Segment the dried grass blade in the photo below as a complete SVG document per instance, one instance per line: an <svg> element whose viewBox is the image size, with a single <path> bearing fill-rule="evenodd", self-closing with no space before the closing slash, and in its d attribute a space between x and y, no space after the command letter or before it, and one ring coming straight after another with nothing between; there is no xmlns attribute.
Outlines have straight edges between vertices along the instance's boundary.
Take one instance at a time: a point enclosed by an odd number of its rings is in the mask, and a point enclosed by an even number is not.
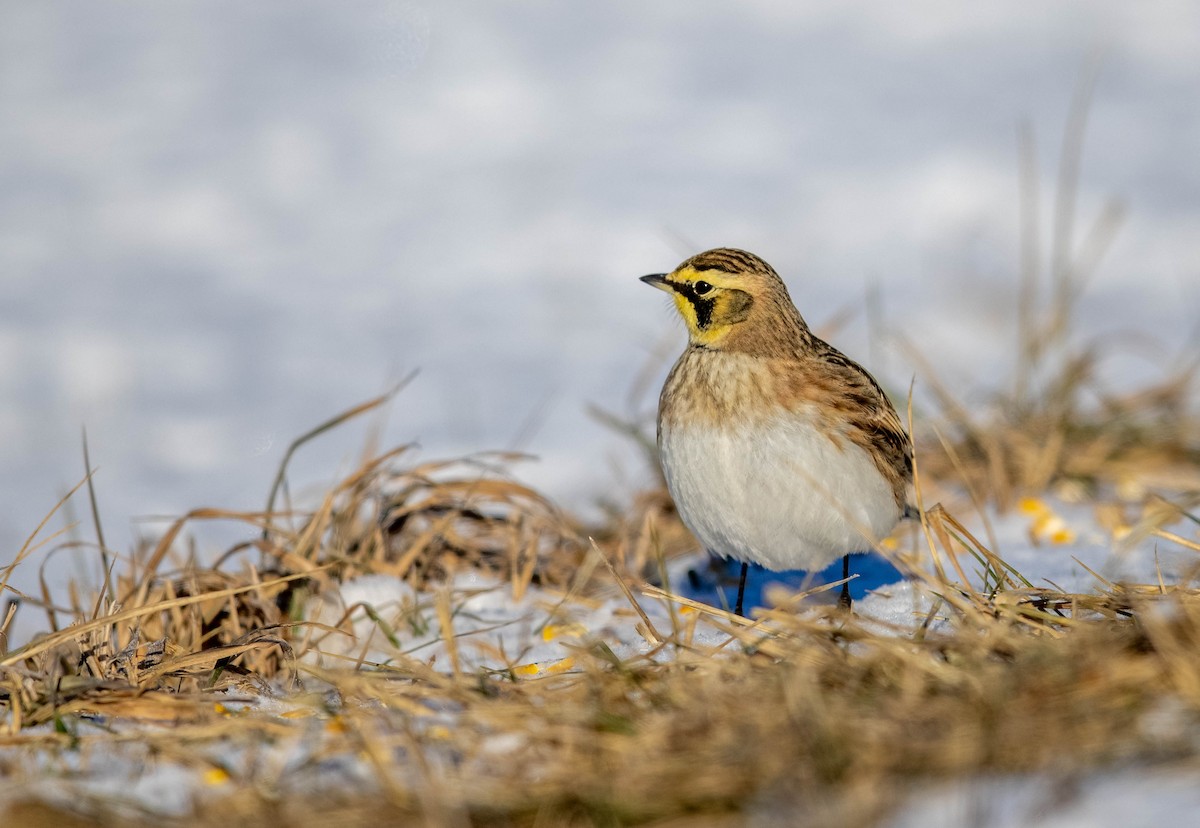
<svg viewBox="0 0 1200 828"><path fill-rule="evenodd" d="M110 625L174 608L245 593L309 577L309 573L296 573L259 583L254 583L206 593L157 602L124 610L47 635L9 654L0 661L0 666L9 666L55 647L94 630L98 630Z"/></svg>
<svg viewBox="0 0 1200 828"><path fill-rule="evenodd" d="M287 467L294 453L307 442L336 427L362 414L370 411L389 401L416 377L415 370L385 393L349 409L324 422L292 441L285 453L271 488L265 512L265 524L263 532L264 539L268 536L272 523L276 497L285 480Z"/></svg>
<svg viewBox="0 0 1200 828"><path fill-rule="evenodd" d="M628 585L605 554L600 549L593 538L589 538L590 546L603 561L629 603L640 617L647 631L654 639L651 643L656 647L668 640L656 628L636 598Z"/></svg>

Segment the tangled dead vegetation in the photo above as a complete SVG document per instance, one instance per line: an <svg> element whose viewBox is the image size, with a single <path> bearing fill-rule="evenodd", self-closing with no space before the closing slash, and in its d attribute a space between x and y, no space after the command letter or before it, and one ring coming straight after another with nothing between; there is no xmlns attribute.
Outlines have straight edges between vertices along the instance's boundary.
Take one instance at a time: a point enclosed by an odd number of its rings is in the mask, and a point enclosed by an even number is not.
<svg viewBox="0 0 1200 828"><path fill-rule="evenodd" d="M47 632L0 653L0 814L5 824L206 824L348 825L417 819L435 825L742 824L874 825L921 785L982 774L1036 772L1067 780L1103 767L1176 765L1200 759L1200 593L1187 570L1172 582L1127 584L1102 579L1086 594L1034 585L946 508L926 503L913 543L892 553L895 563L935 602L908 623L893 625L789 599L750 622L670 593L665 564L693 546L660 481L599 525L585 526L507 475L508 454L419 463L402 447L371 456L310 506L290 502L283 468L263 512L198 509L179 519L158 541L121 557L105 546L98 516L93 516L103 582L19 596L8 586L16 569L70 542L40 526L0 575L5 643L18 617L40 612ZM1090 500L1097 524L1129 549L1149 541L1199 553L1196 421L1186 379L1087 407L1086 371L1072 370L1060 396L1035 405L1000 398L995 420L975 421L946 395L943 426L918 435L918 476L922 489L967 491L979 511L1049 489ZM562 626L569 656L547 665L522 665L516 653L493 652L486 669L460 657L466 608L479 586L462 587L464 574L498 586L511 602L531 601L541 633ZM347 584L368 577L386 578L412 592L414 609L403 632L368 602L340 603L331 617L312 611ZM575 629L570 609L614 602L617 622L635 630L642 646L618 654L603 629ZM117 769L174 767L184 792L168 802L129 792ZM210 520L240 525L244 539L210 561L195 552L188 532ZM441 662L399 645L402 636L420 633L443 643ZM379 398L324 423L292 447L380 404ZM391 643L386 660L372 659L366 635Z"/></svg>
<svg viewBox="0 0 1200 828"><path fill-rule="evenodd" d="M906 623L891 624L790 598L750 622L671 593L666 564L693 546L660 481L589 527L507 475L507 454L417 463L406 446L370 456L315 503L293 504L285 485L288 460L301 444L383 403L374 399L322 424L292 444L263 511L194 510L157 540L124 557L107 548L92 498L101 583L24 596L10 586L14 572L71 543L41 525L0 574L5 603L0 621L0 825L373 825L395 823L502 826L799 824L845 828L878 824L902 802L936 781L1031 771L1070 783L1101 768L1178 766L1200 760L1200 603L1193 567L1170 582L1122 583L1096 576L1095 590L1076 592L1035 585L955 515L1006 508L1047 491L1093 504L1096 523L1126 548L1152 542L1199 554L1200 450L1193 366L1157 385L1125 394L1102 393L1094 347L1071 352L1065 332L1079 268L1062 267L1046 318L1034 314L1032 276L1026 285L1016 389L975 407L935 384L936 407L916 430L919 492L966 492L961 506L926 503L912 544L891 557L931 602ZM522 664L517 653L490 651L487 667L463 658L469 605L483 581L532 609L531 638L561 630L567 656L549 664ZM403 631L368 601L340 601L340 589L363 578L386 578L413 598ZM614 648L608 628L586 629L570 621L572 608L617 604L611 623L637 631L638 647ZM188 535L209 520L235 524L244 539L215 558L195 553ZM46 632L10 647L10 634L35 613ZM441 645L438 657L401 646L404 635L420 635ZM172 784L146 791L138 779L170 767ZM637 422L620 427L652 451ZM385 642L387 658L373 657L375 639Z"/></svg>
<svg viewBox="0 0 1200 828"><path fill-rule="evenodd" d="M719 824L748 818L846 826L874 824L918 783L984 772L1043 771L1066 777L1116 763L1170 763L1196 758L1200 734L1200 592L1188 583L1131 585L1099 582L1097 591L1077 595L1033 586L939 506L926 509L924 554L896 558L940 602L899 629L827 608L778 607L750 623L646 585L663 560L662 542L683 532L661 492L643 494L633 515L587 542L586 533L535 492L505 478L492 459L404 466L400 450L367 461L310 509L254 513L199 510L180 520L158 543L114 564L109 582L89 597L74 589L63 607L48 596L21 598L20 611L44 611L51 631L0 656L0 702L6 718L0 749L9 819L36 826L74 817L101 824L346 823L420 818L431 824L549 825L659 823ZM531 673L467 670L396 653L386 664L342 658L316 665L309 657L321 625L305 617L306 600L357 576L386 574L425 592L470 569L504 584L515 601L533 588L566 600L593 601L624 587L639 602L666 601L669 625L627 612L643 634L644 653L619 657L600 635L580 630L564 667ZM72 780L99 773L114 753L133 763L174 763L205 792L184 808L158 812L152 803ZM187 523L217 519L241 522L248 538L207 566L177 550ZM1200 551L1194 540L1164 527L1190 519L1191 500L1145 509L1134 531ZM446 591L436 619L452 637L458 596ZM71 795L55 797L33 783L48 776ZM703 625L721 632L718 644L696 635ZM338 623L338 635L353 635L353 625ZM32 538L17 563L37 548Z"/></svg>

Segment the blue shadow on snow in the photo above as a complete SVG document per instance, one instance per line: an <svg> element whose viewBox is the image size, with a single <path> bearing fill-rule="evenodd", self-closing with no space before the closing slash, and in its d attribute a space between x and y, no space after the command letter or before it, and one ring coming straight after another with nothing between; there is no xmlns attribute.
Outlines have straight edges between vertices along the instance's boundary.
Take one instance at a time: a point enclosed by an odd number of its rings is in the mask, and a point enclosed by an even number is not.
<svg viewBox="0 0 1200 828"><path fill-rule="evenodd" d="M671 586L677 593L712 606L732 608L736 602L737 589L741 566L740 561L719 558L714 556L708 562L687 571L686 576ZM752 608L765 606L764 591L769 584L780 584L789 589L797 591L842 580L842 562L840 558L825 569L814 573L797 570L775 572L751 563L748 574L745 601L746 613ZM885 558L877 553L851 555L849 589L852 600L861 601L868 592L903 580L903 574ZM809 599L814 602L829 603L836 601L841 588L836 587Z"/></svg>

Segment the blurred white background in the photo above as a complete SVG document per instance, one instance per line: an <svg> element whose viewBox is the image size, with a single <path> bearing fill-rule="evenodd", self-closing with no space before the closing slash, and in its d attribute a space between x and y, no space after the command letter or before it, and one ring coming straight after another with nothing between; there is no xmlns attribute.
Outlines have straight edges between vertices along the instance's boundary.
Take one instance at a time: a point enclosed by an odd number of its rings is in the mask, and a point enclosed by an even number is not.
<svg viewBox="0 0 1200 828"><path fill-rule="evenodd" d="M391 409L385 444L420 440L424 457L515 447L541 457L518 472L568 506L620 495L644 473L620 440L586 415L588 402L628 414L630 388L649 362L660 377L684 342L665 299L636 281L704 248L731 244L761 253L787 279L799 308L815 326L849 314L834 341L902 390L915 369L892 344L901 332L952 377L985 386L1000 377L1013 344L1018 242L1017 124L1026 120L1036 132L1046 237L1058 156L1072 93L1100 54L1086 137L1076 231L1080 238L1111 196L1127 204L1128 216L1080 312L1089 331L1145 331L1160 340L1131 371L1154 374L1194 335L1200 291L1200 9L1194 2L921 2L563 3L406 2L2 0L0 18L0 565L83 471L79 430L86 425L110 545L126 549L137 516L178 514L198 505L259 509L287 442L315 424L421 369ZM320 487L354 462L367 424L338 432L300 453L292 480ZM884 330L870 331L862 301L876 289Z"/></svg>

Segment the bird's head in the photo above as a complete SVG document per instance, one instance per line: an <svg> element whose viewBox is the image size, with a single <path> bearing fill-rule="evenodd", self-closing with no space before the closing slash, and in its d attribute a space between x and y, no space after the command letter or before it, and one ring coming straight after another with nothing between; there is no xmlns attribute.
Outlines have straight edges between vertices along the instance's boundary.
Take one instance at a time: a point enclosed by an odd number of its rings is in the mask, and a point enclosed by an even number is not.
<svg viewBox="0 0 1200 828"><path fill-rule="evenodd" d="M766 345L780 334L794 336L807 331L805 324L793 305L783 282L769 264L753 254L732 248L716 248L689 258L669 274L653 274L641 277L642 281L669 293L686 324L691 344L709 348L724 348L733 345Z"/></svg>

